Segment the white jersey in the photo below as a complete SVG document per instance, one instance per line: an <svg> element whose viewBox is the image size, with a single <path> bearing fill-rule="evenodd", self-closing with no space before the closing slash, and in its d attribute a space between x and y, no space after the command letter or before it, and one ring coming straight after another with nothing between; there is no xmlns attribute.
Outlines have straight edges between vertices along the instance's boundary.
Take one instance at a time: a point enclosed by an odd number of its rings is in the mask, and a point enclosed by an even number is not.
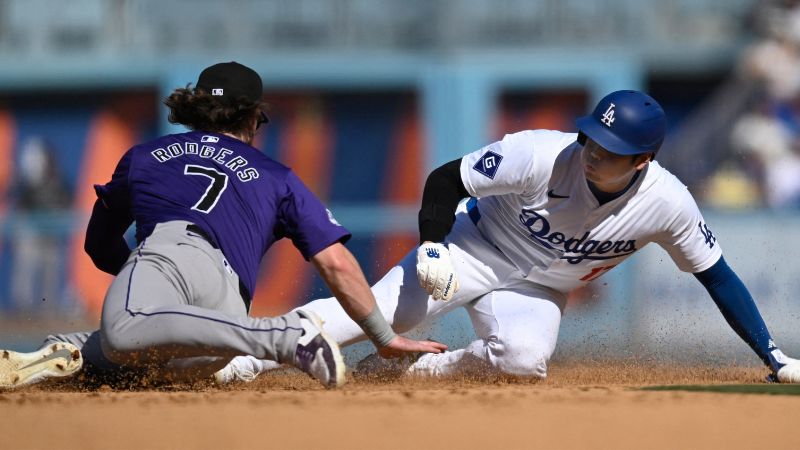
<svg viewBox="0 0 800 450"><path fill-rule="evenodd" d="M697 273L711 267L721 256L720 246L706 224L692 196L680 181L655 161L649 163L632 186L620 197L601 205L589 189L581 161L581 146L576 142L577 134L546 130L532 130L506 135L504 139L463 157L460 169L463 182L469 194L478 199L477 206L480 217L476 224L486 238L506 255L531 281L564 292L583 285L614 267L650 242L655 242L664 248L682 271Z"/></svg>

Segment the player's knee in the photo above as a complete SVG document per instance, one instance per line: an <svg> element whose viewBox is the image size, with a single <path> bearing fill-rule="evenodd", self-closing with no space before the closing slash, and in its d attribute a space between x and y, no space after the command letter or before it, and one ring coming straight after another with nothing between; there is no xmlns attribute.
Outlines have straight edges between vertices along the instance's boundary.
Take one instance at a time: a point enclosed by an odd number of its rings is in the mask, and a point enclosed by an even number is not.
<svg viewBox="0 0 800 450"><path fill-rule="evenodd" d="M100 334L100 347L104 356L110 361L117 364L127 364L131 362L132 358L136 351L141 349L134 346L134 341L124 334L116 322L111 320L105 321L101 321Z"/></svg>
<svg viewBox="0 0 800 450"><path fill-rule="evenodd" d="M114 333L109 333L101 332L101 349L104 357L114 363L123 364L128 361L125 355L129 353L129 350L122 340Z"/></svg>
<svg viewBox="0 0 800 450"><path fill-rule="evenodd" d="M516 344L512 342L489 341L490 362L501 373L517 376L543 378L547 377L547 370L551 352L547 349L540 345L522 344Z"/></svg>
<svg viewBox="0 0 800 450"><path fill-rule="evenodd" d="M125 351L125 347L113 334L109 335L101 332L101 348L103 356L110 361L117 364L124 364L127 359L124 355L129 352Z"/></svg>

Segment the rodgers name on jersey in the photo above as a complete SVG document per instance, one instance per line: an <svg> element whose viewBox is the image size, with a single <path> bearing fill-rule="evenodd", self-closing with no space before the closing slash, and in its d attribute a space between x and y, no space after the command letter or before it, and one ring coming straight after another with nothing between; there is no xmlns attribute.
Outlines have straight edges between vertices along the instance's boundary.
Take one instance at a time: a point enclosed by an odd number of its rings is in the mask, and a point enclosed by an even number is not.
<svg viewBox="0 0 800 450"><path fill-rule="evenodd" d="M160 163L164 163L170 160L186 155L195 155L201 158L210 160L218 163L235 174L240 181L245 182L259 178L259 173L257 169L253 167L248 167L249 161L240 155L231 157L233 151L223 147L217 148L213 144L218 142L217 136L210 136L206 135L201 137L201 143L195 142L176 142L161 148L157 148L151 151L151 155Z"/></svg>

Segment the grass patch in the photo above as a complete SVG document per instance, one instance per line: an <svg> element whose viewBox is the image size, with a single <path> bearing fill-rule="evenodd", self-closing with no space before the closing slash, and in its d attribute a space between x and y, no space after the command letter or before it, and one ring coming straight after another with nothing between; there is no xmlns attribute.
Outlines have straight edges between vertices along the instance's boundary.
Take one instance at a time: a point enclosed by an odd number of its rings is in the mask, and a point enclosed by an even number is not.
<svg viewBox="0 0 800 450"><path fill-rule="evenodd" d="M779 395L800 395L800 385L796 384L765 384L732 384L710 385L671 385L653 386L641 388L641 390L650 391L678 391L701 392L729 393L746 394Z"/></svg>

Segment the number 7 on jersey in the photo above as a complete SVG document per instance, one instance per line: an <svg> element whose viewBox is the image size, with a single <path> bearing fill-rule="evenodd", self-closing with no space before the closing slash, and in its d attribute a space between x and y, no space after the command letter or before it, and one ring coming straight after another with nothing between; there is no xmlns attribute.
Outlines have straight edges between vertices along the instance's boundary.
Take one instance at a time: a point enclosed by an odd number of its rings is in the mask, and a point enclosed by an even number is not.
<svg viewBox="0 0 800 450"><path fill-rule="evenodd" d="M215 207L219 198L228 186L228 176L224 173L219 171L214 168L187 164L184 170L184 175L198 175L208 177L211 181L204 193L194 206L190 208L207 214Z"/></svg>

